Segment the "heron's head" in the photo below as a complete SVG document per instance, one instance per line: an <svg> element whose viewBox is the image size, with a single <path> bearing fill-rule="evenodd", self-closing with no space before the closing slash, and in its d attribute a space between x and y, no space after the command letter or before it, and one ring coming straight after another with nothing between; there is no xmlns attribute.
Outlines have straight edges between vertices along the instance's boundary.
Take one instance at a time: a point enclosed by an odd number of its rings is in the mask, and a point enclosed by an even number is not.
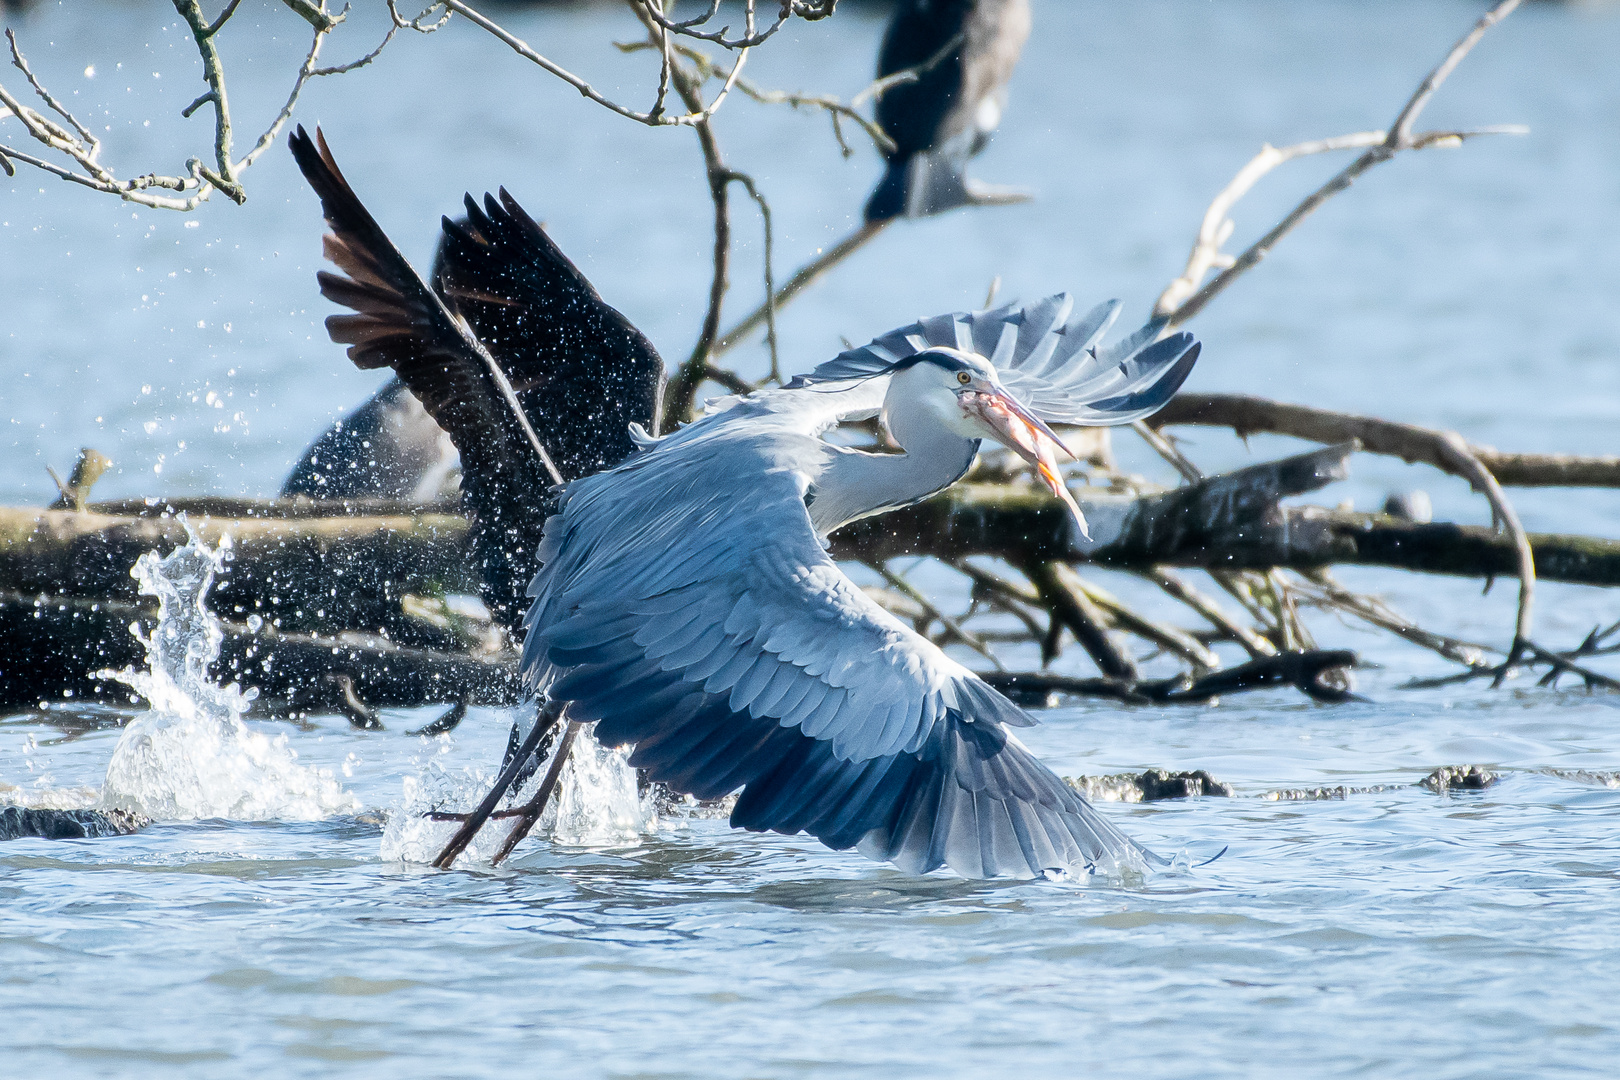
<svg viewBox="0 0 1620 1080"><path fill-rule="evenodd" d="M989 439L1003 445L1031 464L1051 492L1064 501L1075 515L1082 533L1088 536L1084 519L1057 470L1054 448L1074 456L1056 433L1002 384L993 365L981 355L938 346L920 352L896 364L884 405L884 422L904 445L897 423L904 427L903 414L924 413L955 434L972 439Z"/></svg>

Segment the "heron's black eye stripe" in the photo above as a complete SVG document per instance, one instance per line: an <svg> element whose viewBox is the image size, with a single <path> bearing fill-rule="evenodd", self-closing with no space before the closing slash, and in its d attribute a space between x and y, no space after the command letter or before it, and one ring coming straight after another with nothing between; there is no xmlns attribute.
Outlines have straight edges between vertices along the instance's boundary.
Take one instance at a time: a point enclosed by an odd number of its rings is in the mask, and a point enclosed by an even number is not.
<svg viewBox="0 0 1620 1080"><path fill-rule="evenodd" d="M958 382L965 385L971 382L972 377L967 371L962 371L957 374Z"/></svg>

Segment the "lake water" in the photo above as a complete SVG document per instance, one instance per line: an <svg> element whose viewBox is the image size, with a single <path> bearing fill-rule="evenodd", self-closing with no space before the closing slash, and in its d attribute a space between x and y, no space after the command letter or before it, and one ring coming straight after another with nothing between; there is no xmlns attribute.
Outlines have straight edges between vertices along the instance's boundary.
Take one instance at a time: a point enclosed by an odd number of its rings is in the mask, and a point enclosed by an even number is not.
<svg viewBox="0 0 1620 1080"><path fill-rule="evenodd" d="M338 718L248 727L346 791L254 821L165 821L127 838L0 847L0 1073L9 1076L950 1076L1050 1072L1106 1076L1607 1076L1620 1049L1620 698L1568 688L1398 690L1409 676L1445 671L1439 659L1327 617L1314 619L1322 645L1354 647L1381 666L1359 677L1372 703L1324 707L1282 691L1171 711L1088 703L1048 711L1026 741L1063 775L1205 767L1239 797L1104 807L1129 833L1160 852L1218 861L1137 882L978 883L906 876L800 838L738 834L712 818L642 817L604 792L560 839L531 839L503 871L438 873L402 857L431 844L399 827L434 792L464 794L498 757L509 717L479 709L449 738L409 737L436 709L386 712L386 732L353 732ZM1620 393L1620 9L1539 3L1492 32L1433 102L1433 126L1526 123L1534 133L1390 162L1313 218L1191 327L1208 343L1192 383L1443 426L1505 449L1616 453ZM1034 203L897 226L782 315L785 365L796 370L912 317L977 304L996 275L1007 297L1064 289L1144 310L1180 266L1207 200L1258 147L1382 126L1482 6L1449 2L1036 3L1036 24L1002 131L974 173L1037 192ZM309 438L380 381L349 366L320 327L318 208L279 145L247 174L248 204L214 203L190 218L134 208L22 171L0 195L0 501L42 504L83 444L117 461L97 494L272 493ZM350 180L408 255L422 263L462 191L507 186L671 360L690 347L707 287L706 203L691 135L616 122L463 25L433 38L404 37L371 68L312 86L298 118L322 124ZM172 171L206 147L207 121L176 116L200 89L189 44L163 6L110 3L13 19L35 70L98 124L121 172ZM879 167L867 149L841 160L824 118L735 100L720 115L727 158L757 177L776 209L779 275L850 230ZM0 720L1 799L82 803L101 786L128 712L56 706ZM881 14L849 3L833 20L785 31L749 67L761 85L850 95L866 83ZM619 97L651 100L646 57L621 58L606 42L636 36L630 16L612 6L501 12L517 33ZM304 33L283 4L248 0L224 41L239 128L277 107ZM1343 574L1438 630L1503 643L1511 626L1511 581L1481 597L1478 583L1365 571ZM1321 499L1373 507L1393 488L1428 489L1440 518L1484 522L1484 503L1439 474L1365 456ZM1558 489L1511 492L1529 528L1620 535L1620 496ZM1561 647L1620 617L1620 598L1604 590L1543 585L1537 634ZM1279 171L1239 208L1238 241L1254 236L1338 163L1312 160ZM1294 450L1299 444L1188 429L1189 451L1209 471ZM739 201L735 312L758 297L758 222ZM1503 777L1487 790L1437 794L1414 785L1436 766L1483 763ZM369 12L328 46L334 62L369 50L382 29ZM1387 789L1324 801L1272 801L1269 791L1344 785ZM1098 579L1170 618L1181 615L1118 574ZM1164 473L1125 435L1118 452L1141 472Z"/></svg>

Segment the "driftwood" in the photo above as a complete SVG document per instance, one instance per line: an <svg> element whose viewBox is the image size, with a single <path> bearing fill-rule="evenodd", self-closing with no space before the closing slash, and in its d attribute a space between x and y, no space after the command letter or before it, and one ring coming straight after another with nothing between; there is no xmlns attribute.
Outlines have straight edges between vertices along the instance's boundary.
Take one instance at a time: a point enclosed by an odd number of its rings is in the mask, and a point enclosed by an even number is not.
<svg viewBox="0 0 1620 1080"><path fill-rule="evenodd" d="M181 500L162 506L100 504L85 512L0 507L0 704L20 706L67 696L124 699L126 690L93 674L142 662L142 651L127 629L132 621L149 626L154 610L137 596L128 569L142 552L184 543L184 528L173 517L97 511L233 511L247 516L201 518L199 532L212 543L230 534L234 556L209 600L227 626L219 675L261 687L263 707L277 712L356 708L437 702L510 703L519 698L508 641L488 623L476 634L432 614L434 599L447 591L478 592L464 553L469 526L459 514L373 511L414 509L381 501L333 506L328 516L316 516L311 501ZM1146 621L1060 565L1087 563L1142 572L1243 645L1255 660L1301 655L1302 644L1257 634L1196 593L1166 568L1196 566L1221 573L1287 567L1304 572L1342 563L1481 577L1511 576L1519 567L1512 540L1487 528L1278 504L1280 498L1313 490L1344 476L1353 441L1215 476L1166 492L1137 496L1080 493L1078 500L1091 524L1092 539L1080 538L1066 509L1044 492L1002 484L962 484L924 503L846 528L832 538L836 556L878 564L901 555L930 555L954 565L1054 651L1051 625L1070 628L1103 669L1106 679L1061 688L1134 700L1173 700L1171 687L1142 690L1133 659L1109 630L1128 632L1207 670L1213 656L1187 632ZM1542 579L1597 585L1620 585L1620 540L1534 534L1528 537ZM1030 574L1029 587L1004 581L961 560L980 555L999 556ZM944 623L943 635L990 652L988 644L931 605L918 606L919 621ZM1306 601L1332 600L1342 592L1306 582Z"/></svg>
<svg viewBox="0 0 1620 1080"><path fill-rule="evenodd" d="M509 705L522 699L513 655L509 652L485 655L401 646L378 635L352 631L320 635L279 631L266 623L254 630L243 622L223 620L224 638L213 675L222 683L234 681L259 688L258 708L273 714L348 713L344 682L329 676L348 676L353 693L370 706L407 706L463 700L480 705ZM30 707L46 700L81 699L130 701L129 688L96 673L145 664L145 652L129 630L133 622L147 635L155 624L155 608L131 602L58 595L28 595L0 589L0 638L6 653L0 660L0 708Z"/></svg>
<svg viewBox="0 0 1620 1080"><path fill-rule="evenodd" d="M1152 426L1189 425L1228 427L1241 437L1259 433L1282 434L1329 444L1357 440L1366 451L1432 465L1447 472L1453 471L1439 451L1438 440L1452 434L1414 425L1286 403L1248 395L1191 393L1183 391L1147 422ZM1490 447L1467 444L1467 448L1503 486L1571 486L1620 487L1620 456L1583 456L1559 454L1506 453Z"/></svg>
<svg viewBox="0 0 1620 1080"><path fill-rule="evenodd" d="M228 533L235 557L210 594L212 608L224 618L245 621L252 615L283 631L314 633L337 627L384 633L397 643L442 648L458 643L432 626L405 615L400 602L407 593L477 592L478 582L469 572L462 544L468 525L460 515L398 515L375 517L209 518L195 523L203 539L216 546ZM38 594L137 601L137 588L129 570L143 552L158 549L166 551L186 543L183 524L171 517L142 517L0 507L0 590L31 597Z"/></svg>
<svg viewBox="0 0 1620 1080"><path fill-rule="evenodd" d="M1306 650L1281 653L1193 679L1182 677L1137 682L1105 677L1098 679L1077 678L1045 672L1025 673L988 673L981 677L1001 691L1027 699L1055 694L1106 697L1139 704L1202 704L1222 695L1273 686L1292 686L1320 701L1337 702L1360 700L1356 695L1323 681L1326 673L1350 669L1359 662L1355 653L1348 650Z"/></svg>

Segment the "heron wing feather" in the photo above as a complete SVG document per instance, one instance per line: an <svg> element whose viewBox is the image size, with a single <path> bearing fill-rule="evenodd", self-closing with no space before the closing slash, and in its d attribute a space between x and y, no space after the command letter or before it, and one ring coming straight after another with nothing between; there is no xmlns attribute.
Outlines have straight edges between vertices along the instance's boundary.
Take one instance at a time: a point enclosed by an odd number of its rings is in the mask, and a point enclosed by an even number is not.
<svg viewBox="0 0 1620 1080"><path fill-rule="evenodd" d="M796 389L834 380L869 379L885 374L896 362L928 348L945 347L975 352L991 361L1007 389L1046 422L1096 426L1116 425L1139 419L1161 408L1184 382L1199 355L1199 346L1186 331L1163 337L1165 321L1155 319L1111 345L1100 344L1122 308L1113 300L1076 315L1069 294L1056 294L1031 303L933 317L896 329L859 348L850 349L788 384Z"/></svg>

